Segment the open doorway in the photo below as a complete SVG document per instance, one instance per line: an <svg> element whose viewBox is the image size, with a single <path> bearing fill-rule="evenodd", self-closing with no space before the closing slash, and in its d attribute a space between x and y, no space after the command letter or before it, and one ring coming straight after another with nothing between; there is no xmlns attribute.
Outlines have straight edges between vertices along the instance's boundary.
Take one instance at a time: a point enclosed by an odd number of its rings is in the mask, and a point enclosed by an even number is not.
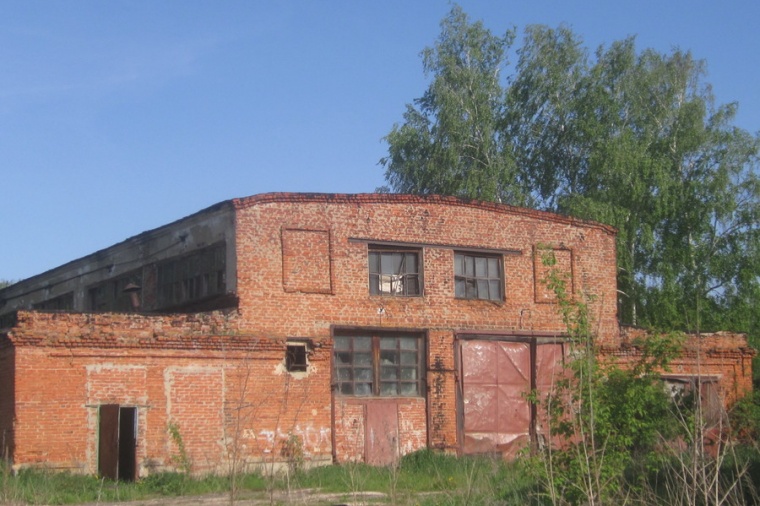
<svg viewBox="0 0 760 506"><path fill-rule="evenodd" d="M98 471L100 476L114 480L127 481L134 481L136 477L136 453L137 421L137 408L115 404L100 405L99 412L99 436Z"/></svg>

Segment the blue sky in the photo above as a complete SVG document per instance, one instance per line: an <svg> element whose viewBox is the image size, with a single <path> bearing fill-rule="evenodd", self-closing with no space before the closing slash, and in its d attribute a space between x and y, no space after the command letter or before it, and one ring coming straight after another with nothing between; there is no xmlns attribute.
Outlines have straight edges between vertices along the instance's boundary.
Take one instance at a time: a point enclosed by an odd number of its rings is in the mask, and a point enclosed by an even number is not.
<svg viewBox="0 0 760 506"><path fill-rule="evenodd" d="M23 279L227 199L274 191L370 193L385 181L378 162L387 150L381 138L401 119L405 104L422 94L427 82L421 68L420 51L435 42L441 21L453 4L444 0L180 1L0 1L0 183L2 187L0 279ZM737 125L752 132L760 131L760 1L688 1L461 0L462 9L496 33L530 24L569 25L591 48L636 34L639 50L649 46L663 52L677 46L707 61L710 82L719 103L739 101Z"/></svg>

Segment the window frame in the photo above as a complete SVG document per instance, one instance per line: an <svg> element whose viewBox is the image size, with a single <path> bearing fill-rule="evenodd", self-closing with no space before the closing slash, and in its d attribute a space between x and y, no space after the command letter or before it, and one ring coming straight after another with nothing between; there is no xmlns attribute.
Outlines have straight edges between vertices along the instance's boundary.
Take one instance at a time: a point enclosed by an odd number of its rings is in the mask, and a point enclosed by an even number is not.
<svg viewBox="0 0 760 506"><path fill-rule="evenodd" d="M425 333L416 331L406 332L392 332L365 331L360 329L355 331L340 331L333 336L332 373L334 391L336 395L348 398L380 399L397 398L416 398L425 397L426 345ZM396 359L393 363L383 363L383 357L395 355ZM348 362L339 361L339 353L350 356ZM369 345L356 346L356 339L361 339ZM340 339L347 339L348 346L344 347L339 344ZM414 394L403 388L414 385ZM363 362L357 363L356 354L361 354ZM404 378L404 375L411 373L415 378ZM415 348L408 347L411 339L415 344ZM395 385L394 391L386 390L391 385ZM358 385L363 385L364 391L359 391ZM414 360L410 361L412 353L414 353ZM396 339L391 347L391 339ZM402 339L407 340L405 345Z"/></svg>
<svg viewBox="0 0 760 506"><path fill-rule="evenodd" d="M423 248L408 248L392 246L369 245L367 258L368 262L368 276L369 292L370 296L391 297L422 297L424 292L423 259ZM383 272L383 256L391 256L393 255L403 255L399 266L403 268L403 272ZM416 256L416 271L406 271L407 254ZM393 290L393 282L401 281L401 289L400 293ZM383 285L388 282L391 287L387 290L383 290ZM416 293L410 293L410 286L416 286ZM374 255L378 257L377 261L373 260ZM386 282L384 277L389 278Z"/></svg>
<svg viewBox="0 0 760 506"><path fill-rule="evenodd" d="M309 363L309 347L307 342L297 341L289 341L286 343L285 364L286 370L291 373L302 373L308 371Z"/></svg>
<svg viewBox="0 0 760 506"><path fill-rule="evenodd" d="M481 252L454 250L454 294L456 299L465 300L482 300L496 302L503 302L505 298L506 286L503 254L497 254ZM478 259L485 259L486 275L479 275L477 265ZM488 292L486 297L480 297L481 284L487 288ZM491 296L491 290L493 286L498 286L498 293L496 297ZM491 265L495 265L498 272L496 276L490 274ZM468 295L468 286L475 286L475 295ZM468 272L467 258L472 258L472 267ZM464 294L460 295L459 283L464 283ZM496 260L492 264L489 260Z"/></svg>

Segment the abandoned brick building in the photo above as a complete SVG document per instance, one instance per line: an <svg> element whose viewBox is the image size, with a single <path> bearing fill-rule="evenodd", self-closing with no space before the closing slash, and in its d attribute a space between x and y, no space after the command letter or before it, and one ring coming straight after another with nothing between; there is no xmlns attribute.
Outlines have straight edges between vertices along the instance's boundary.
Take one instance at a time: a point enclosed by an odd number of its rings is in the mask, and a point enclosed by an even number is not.
<svg viewBox="0 0 760 506"><path fill-rule="evenodd" d="M126 479L187 465L195 472L224 472L234 463L279 463L296 456L310 465L359 459L378 465L425 446L468 454L483 451L513 454L545 430L535 408L523 397L530 389L546 390L565 358L565 331L551 291L541 281L547 273L537 250L552 250L573 291L593 293L592 311L601 349L624 360L634 354L617 322L615 230L604 225L528 209L440 196L296 194L266 194L227 201L0 290L0 427L4 452L17 468L37 465ZM699 372L730 402L751 387L751 351L741 336L715 337L691 343L701 354L699 371L688 354L674 365L672 381L687 381Z"/></svg>

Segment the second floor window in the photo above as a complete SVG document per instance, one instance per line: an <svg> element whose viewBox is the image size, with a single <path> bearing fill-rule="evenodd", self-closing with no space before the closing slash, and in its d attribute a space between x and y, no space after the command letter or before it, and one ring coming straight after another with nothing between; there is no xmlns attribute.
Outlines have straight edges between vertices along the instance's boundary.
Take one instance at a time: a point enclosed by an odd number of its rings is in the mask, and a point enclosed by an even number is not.
<svg viewBox="0 0 760 506"><path fill-rule="evenodd" d="M369 282L371 295L410 296L419 296L422 292L420 261L420 250L370 249L369 254Z"/></svg>
<svg viewBox="0 0 760 506"><path fill-rule="evenodd" d="M492 255L481 255L469 253L455 253L455 298L478 299L499 301L503 300L503 290L504 282L501 257Z"/></svg>

